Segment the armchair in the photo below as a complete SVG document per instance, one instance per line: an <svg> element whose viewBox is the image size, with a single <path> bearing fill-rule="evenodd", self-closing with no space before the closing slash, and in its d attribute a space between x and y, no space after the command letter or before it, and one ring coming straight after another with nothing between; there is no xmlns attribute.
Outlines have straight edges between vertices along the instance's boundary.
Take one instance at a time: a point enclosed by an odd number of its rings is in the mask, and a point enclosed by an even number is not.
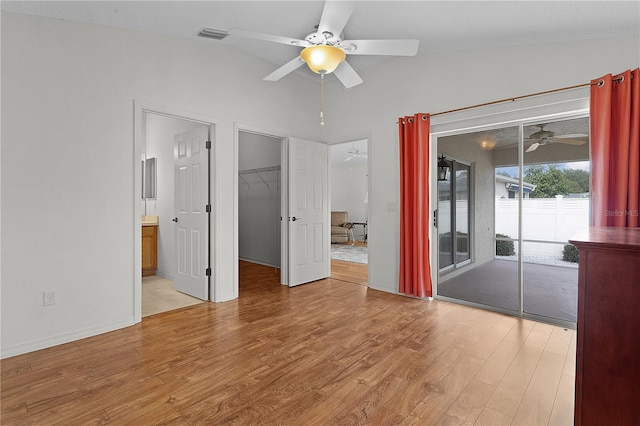
<svg viewBox="0 0 640 426"><path fill-rule="evenodd" d="M352 229L354 225L348 221L348 212L344 211L331 211L331 243L348 243L351 239L352 245L356 242L355 241Z"/></svg>

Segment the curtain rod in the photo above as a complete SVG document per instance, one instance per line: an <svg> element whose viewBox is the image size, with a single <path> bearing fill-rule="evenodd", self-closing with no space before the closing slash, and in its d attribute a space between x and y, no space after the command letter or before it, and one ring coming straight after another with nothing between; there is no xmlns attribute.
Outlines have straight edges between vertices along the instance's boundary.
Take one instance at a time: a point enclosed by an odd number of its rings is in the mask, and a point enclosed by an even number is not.
<svg viewBox="0 0 640 426"><path fill-rule="evenodd" d="M563 91L594 85L602 86L604 84L604 80L600 80L595 82L586 83L570 86L524 95L512 97L484 103L468 106L450 110L438 112L430 114L425 114L431 117L467 110L506 102L513 102L517 100ZM613 81L618 82L623 81L623 76L619 76L613 79Z"/></svg>

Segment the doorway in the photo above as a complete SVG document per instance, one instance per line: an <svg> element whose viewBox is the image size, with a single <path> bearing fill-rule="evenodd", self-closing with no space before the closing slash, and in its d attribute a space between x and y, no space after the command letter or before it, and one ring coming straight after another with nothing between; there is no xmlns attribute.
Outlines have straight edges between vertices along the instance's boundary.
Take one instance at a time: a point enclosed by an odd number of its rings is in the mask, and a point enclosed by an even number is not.
<svg viewBox="0 0 640 426"><path fill-rule="evenodd" d="M281 252L282 164L282 138L244 130L238 130L238 236L239 284L240 290L256 277L251 271L261 271L261 281L272 285L280 283L282 256ZM265 274L270 277L269 281L264 279Z"/></svg>
<svg viewBox="0 0 640 426"><path fill-rule="evenodd" d="M330 165L331 241L331 278L365 286L368 286L368 245L369 223L369 180L368 139L357 140L331 145L329 159Z"/></svg>
<svg viewBox="0 0 640 426"><path fill-rule="evenodd" d="M208 184L209 161L206 160L208 153L200 155L199 149L205 150L206 141L211 139L212 124L150 109L139 108L139 129L139 142L135 147L140 150L140 173L136 173L140 178L139 206L142 240L142 256L143 276L140 281L139 304L140 318L202 302L208 299L208 295L200 291L196 293L183 286L179 275L185 263L197 267L188 276L196 277L198 287L209 286L205 269L209 267L208 240L209 219L204 217L207 200ZM181 204L185 202L193 206L190 212L200 209L202 217L196 226L191 225L188 232L179 232L186 228L188 220L176 221L177 216L184 220L185 216ZM199 172L189 171L187 167L178 163L182 151L186 157L187 150L191 162ZM191 183L185 188L183 182L187 174ZM202 182L202 187L198 189L192 182ZM189 240L182 238L182 234L189 234ZM185 253L185 247L189 248L189 253Z"/></svg>
<svg viewBox="0 0 640 426"><path fill-rule="evenodd" d="M447 159L451 177L439 183L438 220L438 297L552 323L575 326L577 311L577 251L567 242L570 237L589 225L589 128L587 115L573 115L553 119L523 120L508 126L437 137L437 154ZM470 191L455 191L465 182L469 182ZM469 220L468 232L458 224L465 221ZM459 169L458 164L469 164L469 168Z"/></svg>
<svg viewBox="0 0 640 426"><path fill-rule="evenodd" d="M276 268L281 283L290 287L329 277L329 249L324 235L328 236L328 198L327 147L323 144L292 138L286 139L246 130L238 130L238 264L239 269L250 263ZM238 287L244 273L238 271Z"/></svg>

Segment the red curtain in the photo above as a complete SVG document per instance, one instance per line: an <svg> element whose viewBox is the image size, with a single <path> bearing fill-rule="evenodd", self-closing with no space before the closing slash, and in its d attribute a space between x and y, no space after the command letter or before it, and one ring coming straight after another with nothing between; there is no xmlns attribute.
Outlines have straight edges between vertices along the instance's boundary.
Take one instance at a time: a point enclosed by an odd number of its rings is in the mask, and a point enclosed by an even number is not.
<svg viewBox="0 0 640 426"><path fill-rule="evenodd" d="M430 220L429 191L430 118L428 114L418 114L399 118L400 184L400 259L399 292L417 297L432 297L432 291L429 238Z"/></svg>
<svg viewBox="0 0 640 426"><path fill-rule="evenodd" d="M592 81L590 103L590 121L592 168L592 205L593 225L600 226L639 227L640 220L640 69L626 71L616 77L609 74L599 79Z"/></svg>

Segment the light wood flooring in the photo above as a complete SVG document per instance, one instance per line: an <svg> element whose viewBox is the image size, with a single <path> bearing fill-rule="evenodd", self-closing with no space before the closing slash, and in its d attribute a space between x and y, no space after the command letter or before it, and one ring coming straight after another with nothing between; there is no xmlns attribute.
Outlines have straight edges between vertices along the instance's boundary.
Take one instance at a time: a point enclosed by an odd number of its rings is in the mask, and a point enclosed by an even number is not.
<svg viewBox="0 0 640 426"><path fill-rule="evenodd" d="M336 279L323 280L292 288L281 286L274 269L245 263L240 271L240 298L224 303L203 303L146 318L142 323L121 330L2 360L1 424L69 425L102 424L133 425L168 424L192 425L211 424L265 424L318 425L338 424L403 425L468 424L573 425L573 400L575 345L575 331L441 301L424 301L377 291Z"/></svg>
<svg viewBox="0 0 640 426"><path fill-rule="evenodd" d="M367 286L368 284L368 265L360 263L344 261L343 260L331 259L331 278L360 285ZM367 246L367 242L359 241L355 241L354 245L359 246Z"/></svg>
<svg viewBox="0 0 640 426"><path fill-rule="evenodd" d="M331 278L364 286L368 286L368 265L364 264L333 259L331 261Z"/></svg>

